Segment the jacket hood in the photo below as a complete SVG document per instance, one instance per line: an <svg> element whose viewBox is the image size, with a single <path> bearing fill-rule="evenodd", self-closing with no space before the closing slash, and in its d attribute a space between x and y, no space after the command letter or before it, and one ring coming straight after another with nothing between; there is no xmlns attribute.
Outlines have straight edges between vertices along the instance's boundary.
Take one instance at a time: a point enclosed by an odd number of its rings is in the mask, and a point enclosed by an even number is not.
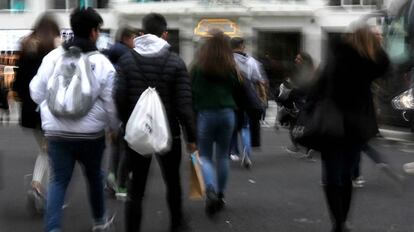
<svg viewBox="0 0 414 232"><path fill-rule="evenodd" d="M158 56L165 53L170 47L170 46L167 41L161 38L151 34L147 34L134 39L134 42L135 46L134 50L144 57L153 57Z"/></svg>
<svg viewBox="0 0 414 232"><path fill-rule="evenodd" d="M248 55L244 53L240 53L236 52L235 54L234 52L234 57L237 63L246 64L249 59L249 56Z"/></svg>

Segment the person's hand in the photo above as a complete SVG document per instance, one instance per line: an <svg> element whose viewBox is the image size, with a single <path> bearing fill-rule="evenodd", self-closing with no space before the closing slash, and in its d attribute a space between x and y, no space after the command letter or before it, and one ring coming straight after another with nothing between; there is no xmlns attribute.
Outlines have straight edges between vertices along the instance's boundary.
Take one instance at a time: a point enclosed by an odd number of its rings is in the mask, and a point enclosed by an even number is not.
<svg viewBox="0 0 414 232"><path fill-rule="evenodd" d="M196 150L197 152L197 147L195 143L187 143L187 150L190 154L195 152Z"/></svg>

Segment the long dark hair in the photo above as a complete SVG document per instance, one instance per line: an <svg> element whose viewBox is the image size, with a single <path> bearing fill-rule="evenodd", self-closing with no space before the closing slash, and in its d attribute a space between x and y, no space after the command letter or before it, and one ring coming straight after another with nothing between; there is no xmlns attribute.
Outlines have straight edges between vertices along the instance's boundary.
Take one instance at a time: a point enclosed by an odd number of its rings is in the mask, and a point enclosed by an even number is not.
<svg viewBox="0 0 414 232"><path fill-rule="evenodd" d="M232 48L231 50L230 38L220 30L216 29L209 32L211 36L209 36L199 50L197 56L196 60L196 64L204 73L210 74L206 76L214 77L220 76L228 76L228 73L236 73L236 67L235 63Z"/></svg>
<svg viewBox="0 0 414 232"><path fill-rule="evenodd" d="M359 22L352 25L354 27L352 33L345 34L345 41L349 44L362 56L373 61L377 61L379 51L382 49L381 42L368 24Z"/></svg>
<svg viewBox="0 0 414 232"><path fill-rule="evenodd" d="M28 52L43 53L47 53L55 48L55 40L59 37L60 33L59 27L53 16L49 14L43 14L38 20L35 25L31 34L22 41L22 53Z"/></svg>

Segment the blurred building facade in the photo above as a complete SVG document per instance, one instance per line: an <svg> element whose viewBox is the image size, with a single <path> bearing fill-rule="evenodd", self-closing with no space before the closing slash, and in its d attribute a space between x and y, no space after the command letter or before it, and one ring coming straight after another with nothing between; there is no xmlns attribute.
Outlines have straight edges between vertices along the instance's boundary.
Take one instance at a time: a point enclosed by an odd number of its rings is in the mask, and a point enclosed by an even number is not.
<svg viewBox="0 0 414 232"><path fill-rule="evenodd" d="M72 8L79 5L96 7L104 19L103 27L110 38L114 38L117 28L123 25L127 25L140 29L142 16L150 12L158 12L167 17L170 34L169 42L173 45L173 49L183 57L187 64L191 63L194 54L201 39L209 28L219 27L226 31L230 36L241 36L246 38L249 52L262 61L271 80L276 80L284 78L289 75L289 66L293 64L294 58L299 51L306 51L314 58L317 64L323 57L325 52L328 48L328 39L337 38L343 33L351 22L370 12L387 4L384 0L157 0L22 0L0 0L0 51L12 51L19 50L18 39L29 32L37 16L44 12L51 12L56 15L62 28L62 33L66 34L65 30L70 28L69 17ZM108 43L108 38L101 43Z"/></svg>

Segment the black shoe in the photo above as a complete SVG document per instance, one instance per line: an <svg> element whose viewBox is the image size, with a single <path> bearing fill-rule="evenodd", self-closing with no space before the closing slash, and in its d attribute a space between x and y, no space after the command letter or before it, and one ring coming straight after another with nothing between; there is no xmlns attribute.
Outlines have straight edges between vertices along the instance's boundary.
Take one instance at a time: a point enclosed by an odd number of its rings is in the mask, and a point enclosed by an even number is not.
<svg viewBox="0 0 414 232"><path fill-rule="evenodd" d="M207 216L212 217L218 210L217 205L218 207L218 198L216 193L212 188L208 188L206 191L206 202L205 209Z"/></svg>
<svg viewBox="0 0 414 232"><path fill-rule="evenodd" d="M226 204L225 200L224 195L223 193L218 193L217 195L218 199L217 206L217 210L220 211L225 208L225 204Z"/></svg>
<svg viewBox="0 0 414 232"><path fill-rule="evenodd" d="M347 223L345 223L341 225L334 225L331 231L334 232L351 232L351 228L347 226Z"/></svg>
<svg viewBox="0 0 414 232"><path fill-rule="evenodd" d="M170 232L188 232L192 231L191 228L186 220L181 220L180 223L172 224L170 227Z"/></svg>

